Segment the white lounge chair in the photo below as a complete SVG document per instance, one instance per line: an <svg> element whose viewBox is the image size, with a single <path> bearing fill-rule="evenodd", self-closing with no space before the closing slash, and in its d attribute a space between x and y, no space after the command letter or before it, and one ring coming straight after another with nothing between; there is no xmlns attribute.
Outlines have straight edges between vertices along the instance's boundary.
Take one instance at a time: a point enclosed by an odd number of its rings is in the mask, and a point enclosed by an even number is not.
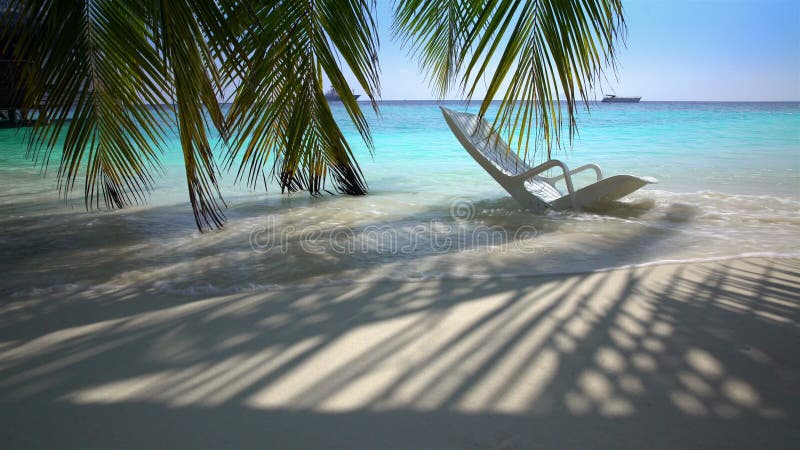
<svg viewBox="0 0 800 450"><path fill-rule="evenodd" d="M604 179L600 167L595 164L588 164L570 171L564 163L558 160L551 160L533 168L529 166L493 131L488 123L474 114L453 111L441 106L444 117L455 135L470 155L516 200L526 209L539 213L549 209L560 210L573 209L578 210L619 199L650 183L657 183L656 179L649 177L637 177L629 175L618 175ZM572 175L590 169L596 173L597 181L578 190L574 189ZM549 178L539 175L552 168L560 168L564 174ZM563 178L568 192L565 194L558 190L554 185Z"/></svg>

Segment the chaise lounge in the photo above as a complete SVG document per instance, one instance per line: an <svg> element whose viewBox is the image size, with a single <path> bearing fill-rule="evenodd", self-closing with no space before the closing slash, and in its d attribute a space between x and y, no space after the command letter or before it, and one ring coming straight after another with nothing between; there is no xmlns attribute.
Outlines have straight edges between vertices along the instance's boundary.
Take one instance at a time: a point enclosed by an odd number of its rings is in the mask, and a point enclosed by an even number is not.
<svg viewBox="0 0 800 450"><path fill-rule="evenodd" d="M531 167L518 157L491 127L488 122L474 114L453 111L444 107L440 107L450 128L467 151L510 195L526 209L536 213L542 213L549 209L558 210L574 209L579 211L584 208L595 206L622 198L648 184L657 182L655 178L620 175L604 178L600 167L595 164L588 164L570 171L564 163L558 160L550 160L536 167ZM587 170L593 170L597 178L596 182L577 190L574 189L572 175ZM563 173L554 177L545 177L540 175L552 168L560 168ZM554 186L563 178L568 192L563 193Z"/></svg>

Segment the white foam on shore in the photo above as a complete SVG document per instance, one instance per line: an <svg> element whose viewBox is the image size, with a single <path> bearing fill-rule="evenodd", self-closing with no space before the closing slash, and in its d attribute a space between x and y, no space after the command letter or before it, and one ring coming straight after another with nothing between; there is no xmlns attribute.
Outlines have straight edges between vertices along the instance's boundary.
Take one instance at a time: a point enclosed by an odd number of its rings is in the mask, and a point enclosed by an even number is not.
<svg viewBox="0 0 800 450"><path fill-rule="evenodd" d="M384 277L357 279L344 279L328 280L316 283L280 284L271 284L267 285L251 284L247 286L227 289L216 288L210 285L195 287L187 289L171 289L165 282L159 292L183 295L194 295L200 293L230 294L265 290L286 289L310 289L323 287L356 284L371 284L385 282L423 282L443 280L480 280L503 279L532 278L564 276L583 275L666 265L706 263L755 258L786 259L800 259L800 252L790 253L762 252L750 252L736 255L701 258L673 259L658 260L644 263L613 266L583 271L561 271L524 274L504 274L500 273L457 276L446 274L438 274L430 276L423 274L418 277Z"/></svg>
<svg viewBox="0 0 800 450"><path fill-rule="evenodd" d="M280 290L303 290L330 287L387 283L422 283L436 281L465 281L476 280L483 281L497 279L532 279L571 276L577 276L670 265L689 264L700 264L758 258L763 259L800 259L800 252L788 253L764 252L749 252L736 255L715 257L659 260L643 263L613 266L581 271L560 271L536 273L521 273L507 274L499 273L487 274L459 275L443 274L396 277L352 278L354 279L340 278L308 283L269 284L249 283L243 286L229 287L220 287L207 282L188 287L175 287L170 281L158 281L148 286L142 286L136 289L140 294L213 297L249 293L266 292ZM96 297L130 290L131 286L114 284L84 285L71 283L45 287L20 290L10 293L9 298L20 299L64 295Z"/></svg>

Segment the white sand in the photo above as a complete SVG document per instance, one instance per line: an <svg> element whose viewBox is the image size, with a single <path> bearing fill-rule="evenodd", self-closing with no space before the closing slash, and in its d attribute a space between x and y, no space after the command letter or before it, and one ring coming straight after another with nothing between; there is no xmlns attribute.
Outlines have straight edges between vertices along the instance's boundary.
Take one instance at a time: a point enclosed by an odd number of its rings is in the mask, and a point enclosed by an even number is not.
<svg viewBox="0 0 800 450"><path fill-rule="evenodd" d="M8 299L0 305L0 449L128 448L423 449L623 448L795 448L800 438L800 259L748 259L706 263L676 264L582 275L505 279L368 284L275 290L210 298L170 297L126 288L95 299L81 295Z"/></svg>

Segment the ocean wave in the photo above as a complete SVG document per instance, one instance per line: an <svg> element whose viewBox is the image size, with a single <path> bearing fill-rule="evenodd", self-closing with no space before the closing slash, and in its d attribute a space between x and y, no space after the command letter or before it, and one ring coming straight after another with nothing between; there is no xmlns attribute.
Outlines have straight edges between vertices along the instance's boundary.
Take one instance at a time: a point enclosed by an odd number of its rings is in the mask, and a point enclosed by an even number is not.
<svg viewBox="0 0 800 450"><path fill-rule="evenodd" d="M360 282L419 281L454 278L518 277L585 273L651 265L710 261L746 257L800 257L799 249L800 223L798 200L776 196L727 194L713 191L681 192L649 189L599 210L532 215L520 210L511 198L499 197L475 201L468 221L452 216L452 196L436 195L414 207L396 203L402 195L372 196L368 203L342 197L312 204L306 201L265 212L262 204L231 205L234 212L224 231L200 235L173 209L145 209L127 214L92 215L92 230L69 226L75 215L42 212L46 220L35 217L36 233L31 232L32 217L4 217L6 234L0 238L4 251L7 277L0 289L11 297L92 296L132 294L214 296L273 289L322 286ZM287 230L294 229L268 253L252 247L252 232L265 232L264 238L281 238ZM501 230L506 238L498 244L473 238L486 231ZM336 251L341 246L331 236L350 239L351 253ZM533 226L532 238L516 240L515 231ZM385 248L412 248L409 252L384 252ZM311 253L303 245L309 242L323 254ZM353 234L331 234L346 225ZM311 227L320 233L302 235L303 227ZM378 240L385 236L395 240L388 244ZM436 240L452 244L443 250ZM278 218L274 225L265 220L267 216ZM392 227L392 233L382 234L384 226Z"/></svg>

